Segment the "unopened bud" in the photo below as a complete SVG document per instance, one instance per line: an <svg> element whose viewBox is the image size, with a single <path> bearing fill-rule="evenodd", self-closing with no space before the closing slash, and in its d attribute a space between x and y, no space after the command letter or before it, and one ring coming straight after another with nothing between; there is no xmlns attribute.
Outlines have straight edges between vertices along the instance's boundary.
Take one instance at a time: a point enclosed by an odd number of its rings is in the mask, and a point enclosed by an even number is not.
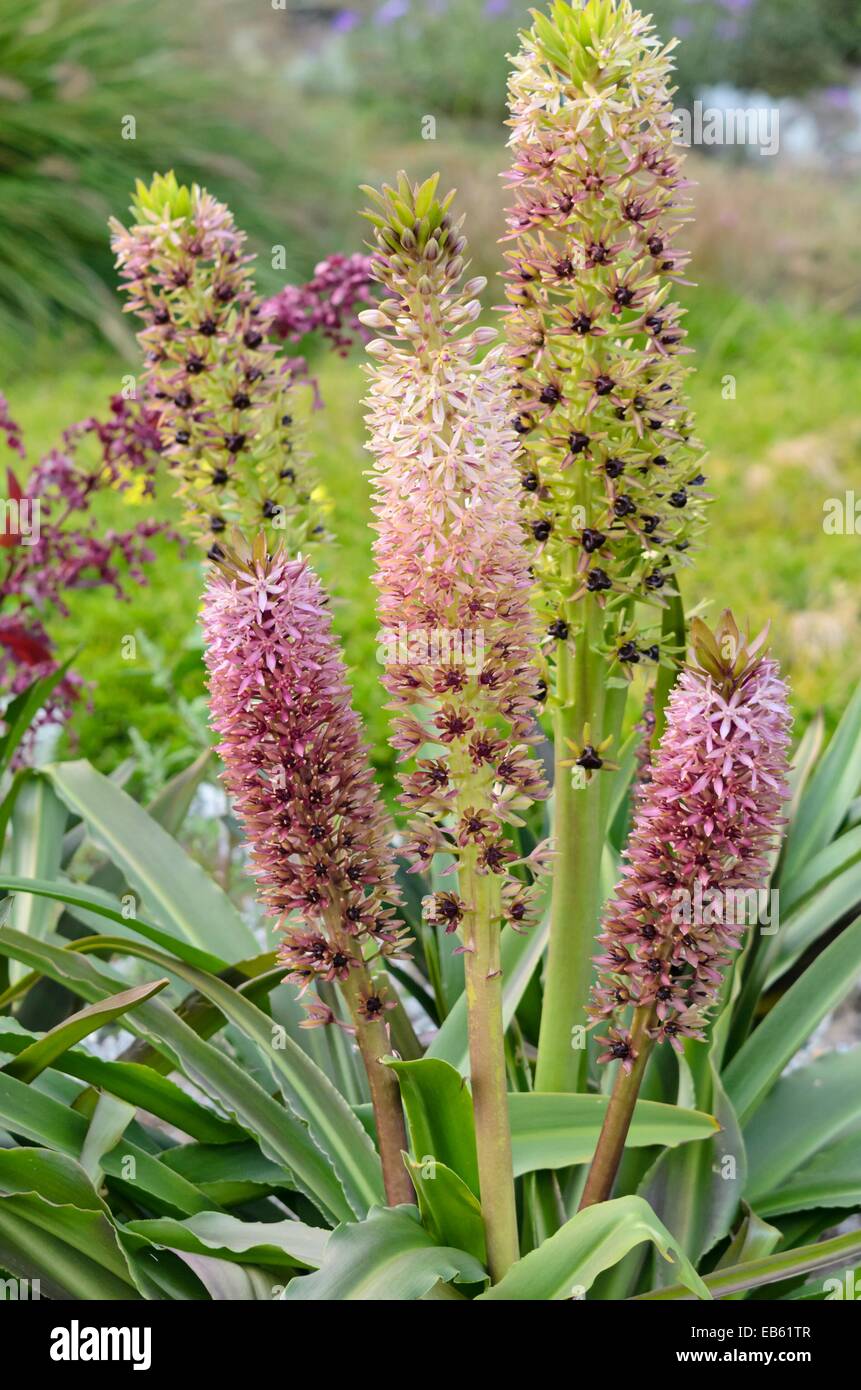
<svg viewBox="0 0 861 1390"><path fill-rule="evenodd" d="M390 327L389 320L385 314L376 309L370 309L359 312L357 316L360 323L369 328L381 329Z"/></svg>
<svg viewBox="0 0 861 1390"><path fill-rule="evenodd" d="M366 350L370 355L383 358L391 355L393 350L392 346L387 340L381 339L375 339L366 344Z"/></svg>

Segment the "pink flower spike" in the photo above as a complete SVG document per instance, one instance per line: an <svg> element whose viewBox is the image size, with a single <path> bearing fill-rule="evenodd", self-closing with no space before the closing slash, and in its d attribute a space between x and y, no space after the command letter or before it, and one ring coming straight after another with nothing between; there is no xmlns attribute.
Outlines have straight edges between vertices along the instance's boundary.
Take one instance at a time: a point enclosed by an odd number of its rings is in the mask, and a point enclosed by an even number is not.
<svg viewBox="0 0 861 1390"><path fill-rule="evenodd" d="M286 934L281 956L295 983L306 984L316 979L344 981L363 964L362 945L373 938L375 950L392 957L403 944L400 921L388 920L391 907L399 904L387 813L377 790L356 715L351 706L344 666L333 636L326 598L308 561L266 555L262 534L250 555L228 554L210 575L202 609L211 702L211 723L222 739L218 749L225 766L223 777L249 841L260 897ZM382 986L376 992L387 1009Z"/></svg>
<svg viewBox="0 0 861 1390"><path fill-rule="evenodd" d="M592 1016L619 1019L629 1003L620 987L632 988L638 1006L654 1009L659 1025L650 1035L679 1049L681 1036L701 1038L733 951L741 946L741 933L760 909L759 894L767 883L771 858L783 819L780 812L788 791L785 779L791 719L786 690L775 661L764 654L759 641L745 644L730 613L724 613L714 634L698 618L691 624L693 651L669 699L666 729L648 779L640 785L621 880L603 918L599 982L593 993ZM715 733L715 716L731 706L738 718L722 720Z"/></svg>

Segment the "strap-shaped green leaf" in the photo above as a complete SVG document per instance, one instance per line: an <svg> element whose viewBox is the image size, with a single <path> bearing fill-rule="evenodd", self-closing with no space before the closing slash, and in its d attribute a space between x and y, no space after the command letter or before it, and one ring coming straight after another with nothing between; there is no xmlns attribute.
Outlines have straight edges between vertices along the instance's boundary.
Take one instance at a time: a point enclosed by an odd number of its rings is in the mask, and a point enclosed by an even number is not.
<svg viewBox="0 0 861 1390"><path fill-rule="evenodd" d="M69 1158L79 1160L87 1139L88 1121L83 1115L24 1083L0 1074L0 1126ZM194 1185L124 1137L120 1150L101 1155L101 1166L104 1172L128 1185L129 1194L152 1208L174 1215L188 1216L210 1208L212 1204Z"/></svg>
<svg viewBox="0 0 861 1390"><path fill-rule="evenodd" d="M748 1263L768 1256L782 1240L782 1232L761 1219L748 1205L744 1204L743 1209L744 1213L741 1224L715 1267L718 1270ZM741 1300L746 1296L744 1291L726 1295L728 1300Z"/></svg>
<svg viewBox="0 0 861 1390"><path fill-rule="evenodd" d="M318 1268L322 1262L331 1232L291 1220L270 1223L241 1220L226 1214L211 1211L183 1220L167 1219L139 1220L126 1223L125 1230L143 1237L155 1245L189 1253L215 1257L243 1264L259 1264L280 1268Z"/></svg>
<svg viewBox="0 0 861 1390"><path fill-rule="evenodd" d="M63 836L68 812L48 781L42 776L33 776L24 781L17 796L11 818L11 835L8 853L8 863L13 874L48 879L56 877L59 870ZM9 920L10 925L17 930L43 939L51 932L58 914L57 908L46 899L24 896L13 900ZM9 972L13 983L20 972L20 966Z"/></svg>
<svg viewBox="0 0 861 1390"><path fill-rule="evenodd" d="M178 1068L222 1105L223 1109L254 1135L270 1160L291 1170L297 1184L330 1219L348 1219L353 1212L329 1160L308 1133L306 1125L271 1096L231 1058L204 1041L171 1010L157 1000L150 1000L129 1016L132 1028L160 1051L167 1051ZM0 952L19 960L93 1001L109 996L118 980L116 974L103 964L98 968L75 952L33 941L7 928L0 928ZM207 979L193 971L195 987ZM171 962L170 968L179 973L181 963ZM166 958L154 952L161 964ZM150 948L139 946L139 954ZM182 964L183 971L192 969Z"/></svg>
<svg viewBox="0 0 861 1390"><path fill-rule="evenodd" d="M245 1132L234 1124L219 1117L210 1106L202 1105L174 1082L149 1067L136 1062L106 1061L80 1049L72 1049L54 1058L51 1064L54 1070L79 1079L92 1086L155 1116L201 1143L227 1145L245 1140ZM18 1055L27 1047L39 1040L7 1019L0 1017L0 1053L7 1052Z"/></svg>
<svg viewBox="0 0 861 1390"><path fill-rule="evenodd" d="M825 1147L767 1195L759 1199L758 1207L763 1216L776 1217L789 1213L817 1208L835 1208L856 1209L861 1203L861 1165L858 1160L861 1149L861 1135L856 1129L837 1142Z"/></svg>
<svg viewBox="0 0 861 1390"><path fill-rule="evenodd" d="M107 1208L78 1164L66 1156L41 1149L19 1148L0 1151L0 1265L22 1278L39 1278L42 1295L61 1299L104 1300L135 1300L141 1296Z"/></svg>
<svg viewBox="0 0 861 1390"><path fill-rule="evenodd" d="M793 1173L811 1161L820 1150L834 1141L847 1129L861 1130L861 1045L844 1052L828 1053L780 1078L744 1129L748 1161L747 1199L758 1209L761 1200L780 1190Z"/></svg>
<svg viewBox="0 0 861 1390"><path fill-rule="evenodd" d="M190 945L184 940L136 916L132 917L123 912L121 903L117 898L100 888L63 879L52 880L17 876L0 871L0 888L23 899L28 895L65 903L75 917L93 930L101 930L98 920L102 918L117 924L132 937L141 936L200 969L220 973L228 969L228 962L218 956Z"/></svg>
<svg viewBox="0 0 861 1390"><path fill-rule="evenodd" d="M398 1075L407 1116L413 1157L419 1162L431 1158L453 1170L477 1196L479 1191L471 1094L463 1078L451 1065L433 1057L415 1061L387 1063ZM518 1092L508 1095L515 1177L533 1171L564 1168L588 1161L594 1152L608 1103L607 1095ZM659 1145L668 1148L714 1137L719 1129L718 1121L707 1113L643 1099L637 1103L627 1142L632 1148Z"/></svg>
<svg viewBox="0 0 861 1390"><path fill-rule="evenodd" d="M405 1160L415 1189L423 1224L438 1245L463 1249L476 1258L483 1266L486 1262L486 1242L480 1204L476 1196L462 1179L447 1166L432 1159L419 1162L407 1156Z"/></svg>
<svg viewBox="0 0 861 1390"><path fill-rule="evenodd" d="M824 848L837 833L852 800L861 786L861 685L856 690L824 754L810 778L802 797L787 839L781 867L781 876L796 872L818 851Z"/></svg>
<svg viewBox="0 0 861 1390"><path fill-rule="evenodd" d="M766 1287L771 1284L816 1271L852 1269L854 1263L861 1260L861 1233L855 1232L848 1235L837 1237L815 1244L779 1252L763 1258L741 1264L707 1275L703 1281L711 1296L725 1298L733 1294ZM652 1291L638 1296L636 1301L655 1300L691 1300L695 1295L681 1283L664 1289Z"/></svg>
<svg viewBox="0 0 861 1390"><path fill-rule="evenodd" d="M582 1297L602 1271L615 1265L631 1250L645 1241L650 1241L664 1258L677 1264L680 1279L693 1296L708 1298L710 1293L674 1238L641 1197L627 1196L595 1205L579 1212L541 1246L516 1262L500 1282L479 1296L479 1300L556 1301Z"/></svg>
<svg viewBox="0 0 861 1390"><path fill-rule="evenodd" d="M164 989L170 982L164 978L108 997L76 1012L19 1052L4 1068L7 1074L29 1083L66 1051L91 1033L122 1016Z"/></svg>
<svg viewBox="0 0 861 1390"><path fill-rule="evenodd" d="M436 1245L432 1236L421 1226L417 1210L408 1206L390 1209L374 1208L364 1222L341 1226L332 1234L319 1272L292 1280L282 1296L287 1301L410 1301L422 1298L438 1281L480 1284L487 1280L486 1272L474 1257L461 1250Z"/></svg>
<svg viewBox="0 0 861 1390"><path fill-rule="evenodd" d="M66 807L85 821L90 835L118 867L149 912L165 930L202 949L208 949L230 963L256 953L258 948L254 935L221 888L141 806L84 760L52 764L44 770Z"/></svg>
<svg viewBox="0 0 861 1390"><path fill-rule="evenodd" d="M594 1153L608 1103L605 1095L522 1092L508 1095L515 1176L532 1171L563 1168L589 1161ZM647 1100L637 1102L627 1140L629 1147L662 1146L667 1149L714 1137L719 1127L717 1120L707 1113Z"/></svg>
<svg viewBox="0 0 861 1390"><path fill-rule="evenodd" d="M858 917L809 967L785 994L735 1055L725 1073L725 1086L743 1126L764 1099L786 1065L824 1017L850 992L861 971L861 917Z"/></svg>

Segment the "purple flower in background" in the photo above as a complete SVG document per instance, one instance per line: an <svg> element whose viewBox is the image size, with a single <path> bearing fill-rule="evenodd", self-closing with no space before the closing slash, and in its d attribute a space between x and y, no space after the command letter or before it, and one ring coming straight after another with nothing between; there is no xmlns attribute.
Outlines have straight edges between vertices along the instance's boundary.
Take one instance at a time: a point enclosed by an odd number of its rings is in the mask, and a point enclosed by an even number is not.
<svg viewBox="0 0 861 1390"><path fill-rule="evenodd" d="M288 285L275 296L265 301L261 308L262 316L269 320L268 332L283 341L297 343L307 334L318 331L340 355L345 355L357 336L366 342L369 337L357 318L359 306L373 303L370 258L357 253L349 256L335 254L318 263L311 280L303 286Z"/></svg>
<svg viewBox="0 0 861 1390"><path fill-rule="evenodd" d="M0 681L6 694L14 696L58 669L53 640L45 624L49 611L68 617L67 591L108 586L123 600L128 579L146 584L145 567L156 560L148 541L158 533L175 539L174 533L160 523L146 519L127 531L101 531L90 510L94 494L107 488L126 493L132 503L152 497L159 443L155 414L143 406L118 396L112 398L106 419L86 418L66 431L60 443L34 466L23 488L10 468L7 481L8 499L18 502L18 532L6 528L0 539ZM78 674L68 672L48 697L33 727L67 720L86 685ZM10 417L5 399L0 394L0 429L10 450L26 458L20 428ZM29 735L15 761L25 761L33 741Z"/></svg>
<svg viewBox="0 0 861 1390"><path fill-rule="evenodd" d="M350 32L361 23L361 16L356 10L343 10L338 12L332 22L331 27L334 32L345 33Z"/></svg>
<svg viewBox="0 0 861 1390"><path fill-rule="evenodd" d="M409 11L409 0L386 0L374 15L374 24L386 26L406 16Z"/></svg>
<svg viewBox="0 0 861 1390"><path fill-rule="evenodd" d="M5 434L7 446L14 452L18 453L20 457L25 458L26 454L21 440L20 429L16 422L11 418L7 401L4 395L0 392L0 434Z"/></svg>
<svg viewBox="0 0 861 1390"><path fill-rule="evenodd" d="M510 7L510 0L485 0L484 7L484 13L492 18L507 13Z"/></svg>
<svg viewBox="0 0 861 1390"><path fill-rule="evenodd" d="M845 110L851 108L852 96L850 88L844 85L839 85L826 88L824 92L824 96L826 103L834 109Z"/></svg>

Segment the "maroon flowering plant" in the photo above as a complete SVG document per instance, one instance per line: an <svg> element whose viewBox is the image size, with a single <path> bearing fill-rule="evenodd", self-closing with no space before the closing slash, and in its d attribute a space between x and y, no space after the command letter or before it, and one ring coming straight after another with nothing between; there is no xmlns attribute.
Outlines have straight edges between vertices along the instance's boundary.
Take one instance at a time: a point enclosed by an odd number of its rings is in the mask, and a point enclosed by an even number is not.
<svg viewBox="0 0 861 1390"><path fill-rule="evenodd" d="M333 254L316 265L312 279L301 286L287 285L278 294L263 302L262 312L268 321L270 334L294 345L311 333L319 333L339 355L346 355L357 339L367 340L368 334L357 318L361 308L374 302L374 284L370 272L370 259L362 253L349 255Z"/></svg>
<svg viewBox="0 0 861 1390"><path fill-rule="evenodd" d="M393 1200L412 1200L411 1187L399 1155L405 1145L395 1078L378 1060L389 1048L385 1015L395 1004L372 960L398 957L405 949L387 814L375 785L357 717L352 708L343 663L331 632L331 617L320 584L306 560L267 554L263 533L244 556L229 551L211 577L204 596L205 659L209 674L212 725L220 736L225 782L246 832L261 898L284 934L280 957L303 992L321 981L339 983L347 1000L375 1101L387 1187ZM306 1027L337 1022L331 1007L311 995Z"/></svg>
<svg viewBox="0 0 861 1390"><path fill-rule="evenodd" d="M126 308L144 322L138 338L145 352L147 388L159 413L165 462L177 472L187 521L199 541L217 559L226 530L235 523L249 537L263 527L273 544L282 539L291 551L323 535L292 388L295 364L267 339L269 321L254 288L244 242L228 208L199 187L185 188L171 175L156 176L149 188L138 182L132 213L135 221L129 230L112 220L112 242L127 298Z"/></svg>
<svg viewBox="0 0 861 1390"><path fill-rule="evenodd" d="M158 534L178 539L164 524L146 520L125 531L102 531L91 509L95 496L106 488L118 489L137 501L152 495L158 459L159 438L154 415L137 403L114 396L106 419L87 418L65 431L61 444L38 461L24 483L8 468L3 532L0 538L0 674L5 693L15 695L58 668L51 621L69 616L68 595L72 592L106 585L122 600L129 580L146 584L146 566L155 560L149 541ZM68 671L50 694L34 725L67 719L84 685L80 675ZM5 398L0 395L0 427L10 448L23 459L27 458L20 430L11 418Z"/></svg>

